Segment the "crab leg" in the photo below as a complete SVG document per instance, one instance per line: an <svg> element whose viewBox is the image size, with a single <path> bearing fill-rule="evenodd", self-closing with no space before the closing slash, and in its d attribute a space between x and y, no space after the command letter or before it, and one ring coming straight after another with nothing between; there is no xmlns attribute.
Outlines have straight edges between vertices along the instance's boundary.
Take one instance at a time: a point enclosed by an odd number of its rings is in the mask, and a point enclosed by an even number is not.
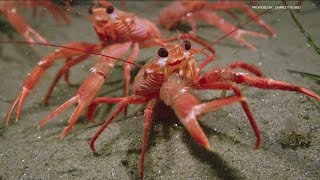
<svg viewBox="0 0 320 180"><path fill-rule="evenodd" d="M187 87L187 83L176 74L173 74L163 85L160 90L160 98L164 103L172 108L182 124L183 124L191 136L202 146L206 148L210 148L209 142L207 138L202 129L198 123L197 118L201 115L218 109L224 106L226 106L236 102L243 101L243 97L237 97L235 96L227 98L223 98L206 103L200 104L198 100L194 96L188 92Z"/></svg>
<svg viewBox="0 0 320 180"><path fill-rule="evenodd" d="M92 150L93 151L95 152L96 150L94 144L97 139L108 126L121 111L130 104L143 104L148 102L148 100L143 97L133 95L133 96L118 98L110 98L106 97L100 98L100 103L109 103L107 104L116 103L120 103L118 107L116 109L111 115L99 129L94 135L90 142L90 146Z"/></svg>
<svg viewBox="0 0 320 180"><path fill-rule="evenodd" d="M77 101L78 105L71 116L68 121L68 125L63 131L61 135L61 139L64 139L73 126L76 122L85 108L89 106L91 102L96 96L109 74L111 69L117 61L117 60L104 57L100 57L96 62L93 68L91 68L91 73L85 80L78 90L73 98ZM132 44L131 42L127 42L129 43L117 44L109 46L102 51L102 54L108 54L108 55L116 58L120 58L128 51ZM65 103L59 107L42 120L39 122L39 127L45 126L44 125L58 115L60 113L71 106L66 106L70 100Z"/></svg>
<svg viewBox="0 0 320 180"><path fill-rule="evenodd" d="M217 27L223 32L227 34L228 33L234 30L236 27L230 23L229 23L219 16L212 12L203 10L196 13L194 13L195 18L197 18L205 21ZM254 37L267 38L267 35L266 35L262 33L251 31L241 29L237 29L236 31L230 34L230 37L239 42L243 45L253 50L256 50L256 48L251 44L245 40L245 39L241 36L246 35Z"/></svg>
<svg viewBox="0 0 320 180"><path fill-rule="evenodd" d="M225 82L218 82L214 83L209 83L201 86L195 87L198 89L208 89L213 90L211 89L222 90L233 90L235 94L236 95L242 98L243 97L240 91L237 87L232 84ZM258 127L254 118L246 101L241 101L241 105L245 112L256 137L256 144L255 148L258 149L261 141L261 138L260 133Z"/></svg>
<svg viewBox="0 0 320 180"><path fill-rule="evenodd" d="M48 9L49 10L56 21L57 24L60 25L60 21L59 16L59 14L66 23L67 24L71 23L70 22L68 15L63 11L62 11L56 6L51 2L49 1L31 1L33 7L34 6L42 6Z"/></svg>
<svg viewBox="0 0 320 180"><path fill-rule="evenodd" d="M56 85L62 76L65 75L65 80L70 87L71 84L69 80L69 69L73 66L81 62L86 60L90 54L83 54L85 55L80 56L75 59L72 59L68 60L66 64L61 68L60 69L56 75L56 76L54 80L50 86L45 97L45 104L48 105L48 101ZM126 63L125 66L124 70L126 86L125 87L125 92L126 92L125 96L129 96L130 75L131 65L132 64ZM131 62L133 63L137 56L139 49L139 47L137 43L136 44L135 42L133 51L131 55L128 59L127 62Z"/></svg>
<svg viewBox="0 0 320 180"><path fill-rule="evenodd" d="M275 80L268 78L254 76L244 73L240 73L234 72L230 70L222 70L218 71L211 71L205 74L204 76L200 77L198 83L194 85L198 89L210 89L229 90L233 90L237 96L242 97L242 95L239 89L231 83L229 83L230 81L239 84L243 84L263 89L277 89L281 90L294 91L298 92L303 93L320 101L320 96L308 89L290 84L285 82ZM254 131L256 138L256 148L258 148L260 143L260 134L254 118L249 108L248 104L244 101L242 101L241 104L245 112Z"/></svg>
<svg viewBox="0 0 320 180"><path fill-rule="evenodd" d="M257 15L252 9L245 4L241 2L237 2L229 1L227 2L216 2L209 5L210 6L209 8L213 10L226 10L234 8L238 8L240 9L256 22L256 23L260 25L264 28L275 37L276 35L272 28L259 17Z"/></svg>
<svg viewBox="0 0 320 180"><path fill-rule="evenodd" d="M39 33L29 26L23 18L17 13L15 8L10 9L12 10L2 11L5 16L6 16L8 20L15 29L29 42L36 42L47 43L46 39L39 34ZM32 45L33 44L29 45L32 46Z"/></svg>
<svg viewBox="0 0 320 180"><path fill-rule="evenodd" d="M156 104L157 100L158 99L152 99L148 104L145 110L144 111L144 128L143 139L142 148L140 164L140 178L143 179L144 175L144 163L147 147L148 136L151 124L152 118L152 116L153 110Z"/></svg>
<svg viewBox="0 0 320 180"><path fill-rule="evenodd" d="M207 84L218 82L229 81L234 82L238 84L242 84L246 85L263 89L277 89L282 90L299 92L307 95L314 98L319 101L320 101L320 96L318 95L314 92L306 88L294 85L286 82L274 80L275 79L260 77L252 76L246 73L236 72L234 72L230 70L214 70L206 73L206 74L199 78L198 82L198 86L201 86Z"/></svg>
<svg viewBox="0 0 320 180"><path fill-rule="evenodd" d="M49 99L56 85L62 76L65 75L65 80L70 87L71 84L69 80L69 71L71 67L83 61L87 60L87 58L91 55L89 54L85 54L80 56L75 59L73 59L67 60L67 63L61 68L60 69L56 75L55 78L51 84L48 90L46 95L45 96L45 100L44 98L45 105L48 105L49 103Z"/></svg>
<svg viewBox="0 0 320 180"><path fill-rule="evenodd" d="M22 91L18 93L18 95L9 110L6 116L6 126L10 125L9 124L10 118L13 111L16 106L19 106L17 107L16 116L16 121L20 120L19 119L21 110L24 102L29 93L34 87L35 86L46 69L50 68L57 60L64 58L68 58L76 55L80 55L84 53L83 52L74 50L64 49L60 48L62 49L57 49L56 51L49 54L41 60L28 76L26 80L25 80L23 84ZM91 51L100 47L97 45L86 43L77 42L75 43L71 43L66 45L66 47L73 48L75 48L83 50L87 50Z"/></svg>
<svg viewBox="0 0 320 180"><path fill-rule="evenodd" d="M238 84L243 84L259 88L264 89L277 89L282 90L299 92L307 95L314 98L319 101L320 101L320 96L318 95L314 92L306 88L287 83L287 82L280 81L274 80L270 78L256 77L250 76L249 74L239 73L234 73L235 76L233 80Z"/></svg>
<svg viewBox="0 0 320 180"><path fill-rule="evenodd" d="M30 1L12 2L8 1L6 2L2 2L0 6L0 10L16 30L29 42L36 42L47 43L47 41L36 31L28 25L23 17L18 14L17 9L18 6L24 6L22 7L28 6L36 8L37 6L41 6L49 10L55 19L58 25L60 24L59 15L65 20L68 25L69 23L69 18L64 12L59 10L59 8L49 1ZM29 45L32 46L32 44Z"/></svg>
<svg viewBox="0 0 320 180"><path fill-rule="evenodd" d="M261 77L262 76L262 72L256 67L254 66L241 61L236 61L234 62L230 64L229 63L229 68L233 69L238 68L245 70L254 74L257 76ZM221 97L225 97L226 93L226 90L223 90L221 94Z"/></svg>
<svg viewBox="0 0 320 180"><path fill-rule="evenodd" d="M124 70L125 86L125 97L129 96L130 94L130 81L131 77L130 73L131 69L131 64L129 64L132 63L136 60L139 50L139 45L138 43L134 43L133 48L132 54L131 55L128 59L127 61L130 62L130 63L125 63L124 66ZM125 111L125 117L127 114L127 108L125 108L124 113Z"/></svg>
<svg viewBox="0 0 320 180"><path fill-rule="evenodd" d="M257 76L261 77L262 76L262 72L256 67L254 66L241 61L236 61L230 64L229 65L230 68L233 69L238 68L243 69L252 73L256 75Z"/></svg>

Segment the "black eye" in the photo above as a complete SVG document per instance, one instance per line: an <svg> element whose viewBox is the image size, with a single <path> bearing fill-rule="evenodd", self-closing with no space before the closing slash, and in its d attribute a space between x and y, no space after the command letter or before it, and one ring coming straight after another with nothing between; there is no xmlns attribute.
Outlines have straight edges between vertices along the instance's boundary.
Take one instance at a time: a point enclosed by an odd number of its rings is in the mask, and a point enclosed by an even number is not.
<svg viewBox="0 0 320 180"><path fill-rule="evenodd" d="M113 6L108 6L106 10L106 13L109 14L113 13L114 11L114 10Z"/></svg>
<svg viewBox="0 0 320 180"><path fill-rule="evenodd" d="M160 48L158 51L158 56L163 58L168 57L168 51L164 48Z"/></svg>
<svg viewBox="0 0 320 180"><path fill-rule="evenodd" d="M191 48L191 43L188 41L186 40L183 42L185 50L190 50Z"/></svg>

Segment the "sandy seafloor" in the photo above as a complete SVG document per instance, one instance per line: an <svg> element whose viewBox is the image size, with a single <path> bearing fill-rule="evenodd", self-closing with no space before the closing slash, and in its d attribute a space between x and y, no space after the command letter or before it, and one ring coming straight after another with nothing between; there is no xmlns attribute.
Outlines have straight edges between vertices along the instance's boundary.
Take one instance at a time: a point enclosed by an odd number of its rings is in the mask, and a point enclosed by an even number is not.
<svg viewBox="0 0 320 180"><path fill-rule="evenodd" d="M316 179L320 179L320 104L313 99L294 92L290 92L240 87L247 99L261 132L262 142L259 150L254 149L255 138L245 115L240 105L236 104L208 114L200 118L201 125L208 137L212 148L208 151L198 145L178 122L174 114L163 106L159 106L154 114L154 120L150 134L145 164L145 179ZM74 67L71 72L71 81L76 85L69 87L62 79L58 84L48 107L43 105L43 97L55 74L64 61L59 62L44 75L36 88L32 91L25 104L19 122L15 124L13 116L8 130L4 126L5 114L21 86L27 74L36 64L42 56L55 49L36 46L32 50L28 45L10 44L0 44L0 98L0 179L139 179L139 170L141 147L141 139L143 131L143 106L130 106L127 119L121 113L96 142L97 155L93 155L89 147L88 142L99 126L89 123L84 116L76 124L65 140L61 141L59 137L72 111L65 112L41 129L37 131L37 123L50 112L73 95L86 76L95 59ZM257 46L258 51L253 51L241 46L233 40L225 39L215 46L217 54L216 61L208 66L204 71L217 66L224 66L236 60L241 60L258 66L267 77L301 85L319 93L320 86L316 82L298 74L289 73L287 69L300 71L320 75L320 57L308 43L303 35L299 30L287 11L283 10L274 10L262 17L277 33L277 38L261 39L247 37L248 41ZM60 45L74 41L99 42L90 23L84 17L73 14L71 18L71 25L58 27L51 16L38 16L31 23L49 42ZM320 45L320 10L309 1L304 1L301 14L297 16L305 28L313 37L316 44ZM113 71L102 90L100 95L115 97L123 95L123 77L120 63ZM136 2L128 1L129 10L154 20L167 2L163 3L151 11L142 12L153 2ZM222 34L215 28L201 25L197 32L211 42ZM110 105L102 105L95 118L98 123L103 122L116 106ZM156 55L158 47L141 50L137 62L142 64L149 58ZM10 29L0 33L1 40L24 40L15 32ZM219 97L220 92L213 91L195 92L199 98L205 101ZM88 5L82 4L74 8L86 17ZM262 32L266 31L251 22L244 28ZM32 21L31 12L25 11L26 19ZM138 69L134 68L132 75L136 74ZM171 35L162 29L165 35ZM271 5L270 1L262 4Z"/></svg>

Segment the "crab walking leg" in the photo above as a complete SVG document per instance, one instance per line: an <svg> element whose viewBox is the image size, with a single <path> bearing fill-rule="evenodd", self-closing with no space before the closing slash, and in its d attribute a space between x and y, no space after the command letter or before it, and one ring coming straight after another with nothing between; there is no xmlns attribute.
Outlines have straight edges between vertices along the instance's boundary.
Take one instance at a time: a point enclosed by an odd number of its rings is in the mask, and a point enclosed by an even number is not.
<svg viewBox="0 0 320 180"><path fill-rule="evenodd" d="M242 2L239 2L229 1L227 2L216 2L209 5L209 8L213 10L225 10L234 8L238 8L240 9L256 22L256 23L260 25L264 28L275 37L276 35L272 28L259 17L257 15L251 8Z"/></svg>
<svg viewBox="0 0 320 180"><path fill-rule="evenodd" d="M236 96L228 98L224 98L201 104L199 102L186 88L188 87L188 83L182 79L176 74L174 74L168 78L168 79L163 85L160 90L160 98L164 103L172 108L182 124L183 124L188 131L191 136L201 145L206 148L210 148L209 142L207 138L202 129L198 123L197 118L201 115L231 104L236 102L243 101L242 97L236 97Z"/></svg>
<svg viewBox="0 0 320 180"><path fill-rule="evenodd" d="M250 86L259 88L264 89L277 89L282 90L299 92L307 95L314 98L319 101L320 101L320 96L318 95L314 92L306 88L294 85L286 82L274 80L270 78L256 77L250 76L249 74L241 73L234 73L235 76L233 80L237 83L240 84L244 84Z"/></svg>
<svg viewBox="0 0 320 180"><path fill-rule="evenodd" d="M262 76L262 72L258 68L254 66L241 61L236 61L232 63L227 66L232 69L239 68L247 71L256 75L257 76L261 77ZM221 97L225 97L226 93L226 90L222 90Z"/></svg>
<svg viewBox="0 0 320 180"><path fill-rule="evenodd" d="M65 74L64 78L66 83L67 83L68 86L72 86L72 83L70 81L70 77L69 79L70 75L70 67L65 73ZM71 58L66 60L68 61L67 62L59 71L66 66L67 63L71 60L73 60ZM80 57L79 57L75 59L75 61L80 58L81 59ZM81 62L83 61L79 60L77 60ZM89 55L88 56L89 58Z"/></svg>
<svg viewBox="0 0 320 180"><path fill-rule="evenodd" d="M214 26L218 27L221 31L227 34L235 29L236 29L236 27L230 23L229 23L214 13L209 11L198 11L200 12L194 13L194 16L199 19L203 20ZM243 45L253 50L256 50L256 48L251 44L245 40L245 39L241 36L246 35L254 37L267 38L267 35L266 35L262 33L251 31L240 29L239 29L234 32L230 34L230 37L239 42Z"/></svg>
<svg viewBox="0 0 320 180"><path fill-rule="evenodd" d="M49 54L42 59L27 77L23 84L22 91L18 93L18 95L9 110L6 116L6 126L10 125L9 124L10 118L13 111L16 106L19 106L17 107L16 116L16 121L20 120L19 119L21 110L24 102L30 91L32 90L39 80L44 72L49 68L58 60L64 58L68 58L74 56L83 54L83 52L72 50L60 48L56 50L56 51ZM77 42L75 43L71 43L66 45L66 47L75 48L82 50L85 50L92 51L98 48L99 50L100 46L98 45L86 43Z"/></svg>
<svg viewBox="0 0 320 180"><path fill-rule="evenodd" d="M102 97L98 97L94 99L91 103L88 108L87 117L88 120L90 121L94 121L93 118L95 110L97 106L98 105L103 103L104 104L109 104L122 102L120 101L124 99L120 97L121 98L110 98Z"/></svg>
<svg viewBox="0 0 320 180"><path fill-rule="evenodd" d="M60 15L64 21L65 21L67 25L68 24L70 23L69 16L63 11L62 11L56 6L51 2L49 1L32 1L33 6L37 5L38 6L42 6L48 9L49 10L56 21L57 24L60 25L60 17L59 19Z"/></svg>
<svg viewBox="0 0 320 180"><path fill-rule="evenodd" d="M74 97L77 101L78 105L75 110L72 114L68 121L68 125L63 131L61 135L61 139L64 139L73 126L76 122L86 107L88 107L96 96L109 74L111 69L117 61L117 60L104 57L100 56L91 70L90 74L79 88ZM132 44L131 41L127 43L117 44L109 46L102 51L102 54L107 54L110 56L117 58L124 56L127 51L128 51ZM70 107L63 105L57 108L56 110L39 122L39 127L45 126L44 125L58 115L60 113ZM64 106L64 108L60 107Z"/></svg>
<svg viewBox="0 0 320 180"><path fill-rule="evenodd" d="M207 72L206 74L199 78L198 83L199 86L205 85L205 84L217 82L228 81L234 82L238 84L248 85L249 86L264 89L276 89L280 90L293 91L305 94L316 99L316 100L320 101L320 96L314 92L306 88L298 86L285 82L276 80L269 78L260 77L252 76L250 74L238 72L234 72L229 70L223 70L219 69L221 70L215 70Z"/></svg>
<svg viewBox="0 0 320 180"><path fill-rule="evenodd" d="M90 146L92 151L95 152L96 150L94 144L97 139L108 126L121 111L130 104L144 104L148 102L148 100L141 96L137 96L133 95L133 96L118 98L110 98L106 97L100 98L101 102L109 104L118 103L120 103L118 107L116 109L111 115L99 129L94 135L90 142Z"/></svg>
<svg viewBox="0 0 320 180"><path fill-rule="evenodd" d="M71 67L83 61L87 60L87 58L91 55L89 54L85 54L80 56L75 59L68 60L66 64L61 68L60 69L56 75L55 78L51 84L48 90L44 100L46 107L49 103L49 100L52 93L56 85L62 76L65 75L65 80L70 87L71 84L69 80L69 71Z"/></svg>
<svg viewBox="0 0 320 180"><path fill-rule="evenodd" d="M241 61L236 61L230 64L229 65L230 68L232 69L239 68L245 70L254 74L259 77L263 76L262 75L262 73L259 68L258 68L254 66Z"/></svg>
<svg viewBox="0 0 320 180"><path fill-rule="evenodd" d="M156 104L157 100L158 99L152 99L148 104L145 110L144 111L144 130L143 137L142 148L140 164L140 178L143 179L144 175L144 162L147 148L147 144L149 132L151 126L152 116L153 110Z"/></svg>
<svg viewBox="0 0 320 180"><path fill-rule="evenodd" d="M134 43L133 48L133 50L130 57L129 57L127 61L130 62L130 63L125 63L124 66L124 70L125 86L125 97L129 96L130 94L130 81L131 77L130 73L131 69L131 64L129 64L132 63L136 60L139 50L139 45L138 43ZM124 111L125 115L126 117L127 115L127 109L126 107Z"/></svg>
<svg viewBox="0 0 320 180"><path fill-rule="evenodd" d="M214 83L209 83L201 86L195 87L198 89L202 89L200 90L207 89L214 90L212 89L219 90L233 90L236 96L243 98L241 97L243 97L240 91L237 87L232 84L225 82L218 82ZM250 110L249 106L246 101L241 101L241 105L245 112L252 128L254 132L256 139L256 144L255 148L258 149L261 141L261 136L259 130L259 129L253 116L251 111Z"/></svg>
<svg viewBox="0 0 320 180"><path fill-rule="evenodd" d="M25 20L17 13L16 14L15 10L10 10L12 11L2 11L4 15L5 16L6 16L8 20L15 29L29 42L36 42L47 43L46 39L43 37L27 24ZM33 46L31 43L30 46Z"/></svg>

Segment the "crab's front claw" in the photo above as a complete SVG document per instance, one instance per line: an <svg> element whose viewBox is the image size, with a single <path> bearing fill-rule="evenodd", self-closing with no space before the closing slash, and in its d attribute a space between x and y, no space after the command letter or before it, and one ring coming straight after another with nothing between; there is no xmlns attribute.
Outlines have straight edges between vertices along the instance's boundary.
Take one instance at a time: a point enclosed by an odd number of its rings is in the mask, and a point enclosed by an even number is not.
<svg viewBox="0 0 320 180"><path fill-rule="evenodd" d="M132 44L131 42L127 42L127 43L111 45L101 51L102 54L108 54L109 57L99 56L95 64L91 69L91 73L90 74L81 85L76 93L76 95L67 101L52 112L42 120L40 122L38 126L39 128L43 126L61 113L75 104L78 104L68 121L68 126L64 128L64 129L61 135L61 139L64 139L68 133L72 128L87 107L91 104L93 100L97 95L110 72L113 66L118 62L117 59L125 55L126 52L128 51ZM115 58L108 58L113 57Z"/></svg>
<svg viewBox="0 0 320 180"><path fill-rule="evenodd" d="M6 126L8 127L9 123L12 113L16 106L17 106L16 117L17 122L20 116L21 110L25 100L29 93L35 86L39 80L42 76L43 73L49 68L58 60L63 58L67 58L67 59L78 55L81 57L87 55L82 51L91 51L97 49L101 49L100 45L78 42L73 42L75 43L70 43L61 48L55 50L54 52L50 53L42 59L32 71L31 73L28 73L27 79L24 81L23 86L21 92L18 93L18 95L14 101L14 102L10 108L6 116ZM74 50L74 49L78 49L79 50Z"/></svg>
<svg viewBox="0 0 320 180"><path fill-rule="evenodd" d="M18 121L20 117L21 110L25 100L28 95L30 90L32 90L35 85L36 84L43 73L45 69L43 66L39 65L40 66L35 67L31 73L29 73L29 74L23 85L22 89L18 94L18 95L11 106L6 116L6 127L8 127L12 113L16 106L17 106L16 117L16 121Z"/></svg>
<svg viewBox="0 0 320 180"><path fill-rule="evenodd" d="M89 105L96 96L102 86L104 82L105 78L98 73L91 73L87 79L86 79L77 92L76 95L64 103L52 112L42 120L40 122L38 126L38 128L39 128L43 126L62 112L66 110L76 103L78 103L78 104L68 121L68 125L63 131L61 135L61 139L64 139L68 133L72 128L84 111Z"/></svg>

